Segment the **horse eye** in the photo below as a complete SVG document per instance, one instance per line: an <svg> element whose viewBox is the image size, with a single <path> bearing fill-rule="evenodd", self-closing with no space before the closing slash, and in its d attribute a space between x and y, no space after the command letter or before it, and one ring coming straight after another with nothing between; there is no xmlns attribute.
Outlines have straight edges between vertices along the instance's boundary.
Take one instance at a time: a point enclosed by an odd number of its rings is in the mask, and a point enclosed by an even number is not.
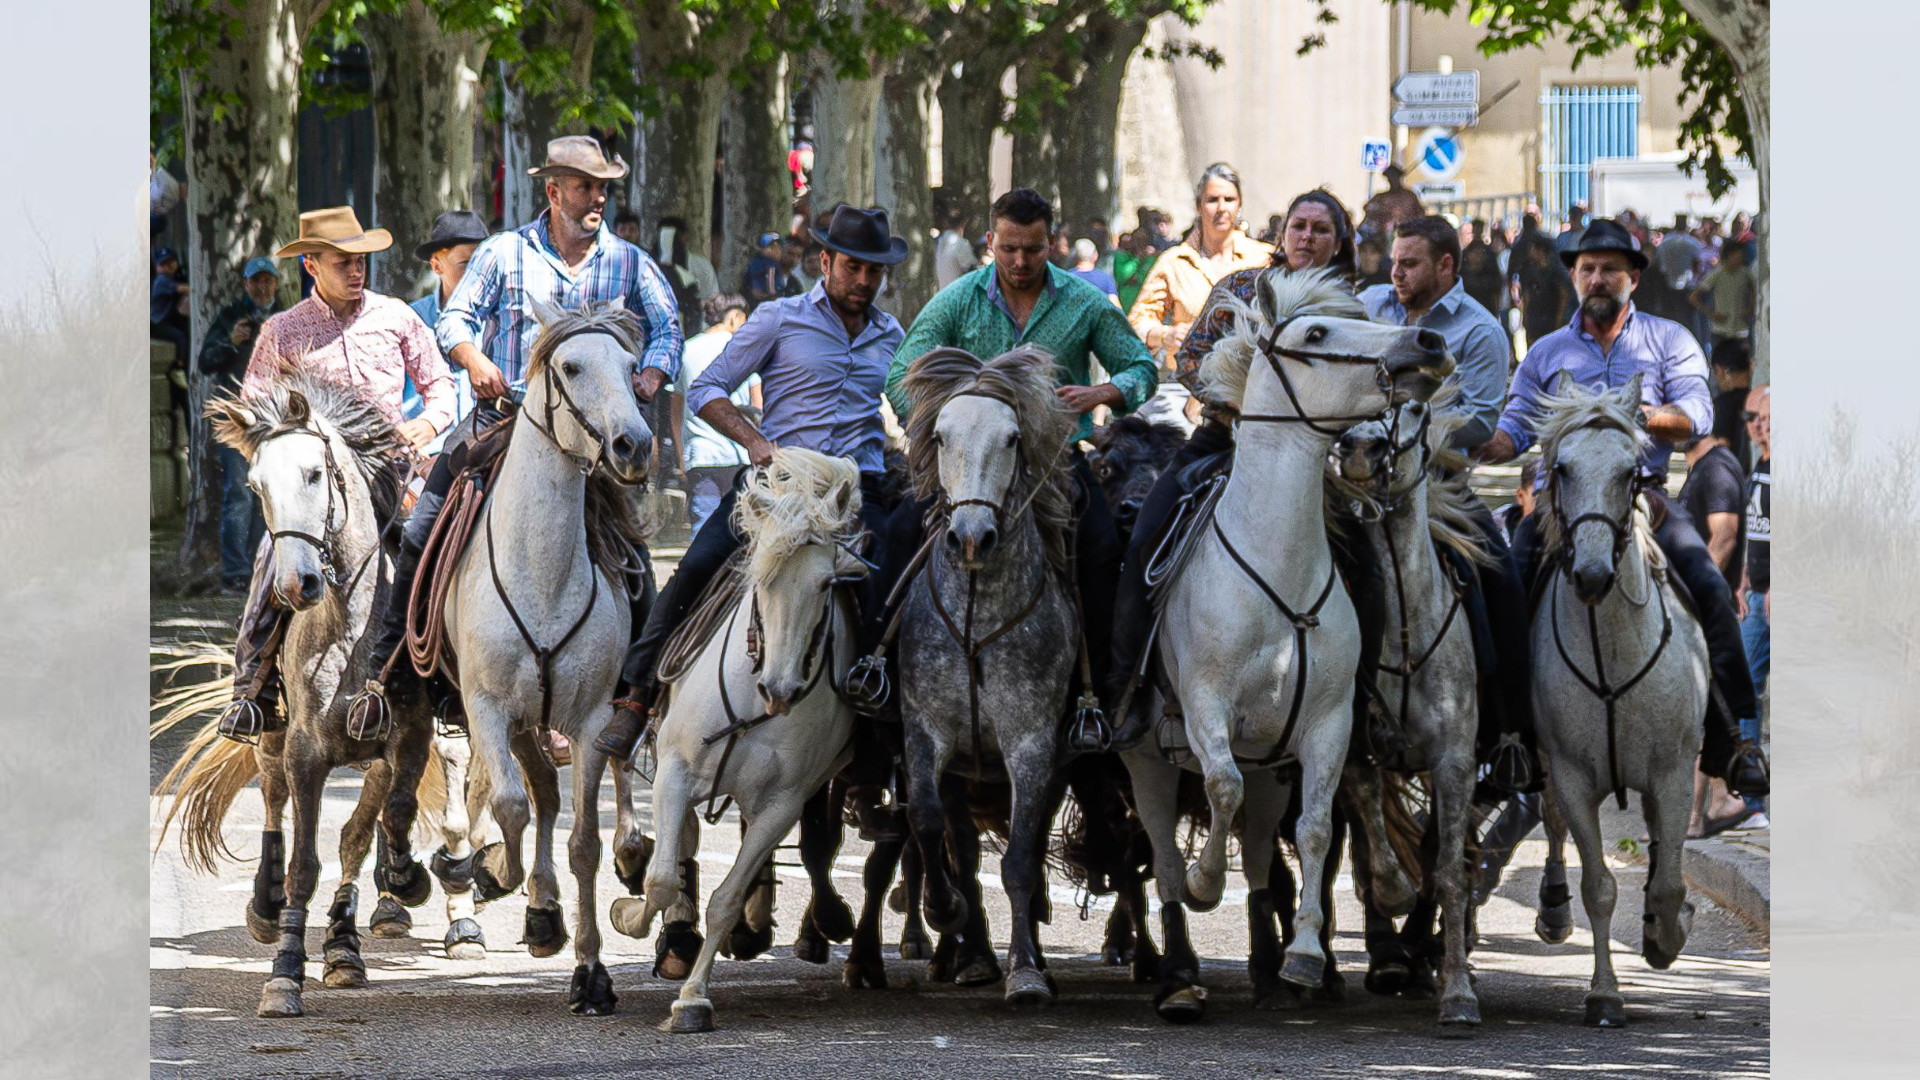
<svg viewBox="0 0 1920 1080"><path fill-rule="evenodd" d="M1005 441L1005 445L1009 447L1013 446L1018 440L1018 433L1013 433L1008 435Z"/></svg>
<svg viewBox="0 0 1920 1080"><path fill-rule="evenodd" d="M318 484L321 478L320 470L316 468L308 471L306 479L309 485L314 485Z"/></svg>
<svg viewBox="0 0 1920 1080"><path fill-rule="evenodd" d="M563 371L567 376L572 377L578 376L581 371L579 364L574 362L568 362L562 365Z"/></svg>
<svg viewBox="0 0 1920 1080"><path fill-rule="evenodd" d="M1326 328L1321 326L1314 326L1309 329L1306 335L1306 341L1310 343L1317 343L1325 339L1327 332Z"/></svg>

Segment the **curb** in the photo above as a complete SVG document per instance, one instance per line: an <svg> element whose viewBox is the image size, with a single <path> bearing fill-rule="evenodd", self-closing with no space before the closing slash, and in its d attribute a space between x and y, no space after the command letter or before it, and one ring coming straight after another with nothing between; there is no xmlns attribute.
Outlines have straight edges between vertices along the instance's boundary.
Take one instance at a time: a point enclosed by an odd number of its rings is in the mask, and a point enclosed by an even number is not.
<svg viewBox="0 0 1920 1080"><path fill-rule="evenodd" d="M1767 849L1731 837L1688 843L1683 875L1690 889L1705 893L1721 906L1762 932L1770 932L1770 855Z"/></svg>

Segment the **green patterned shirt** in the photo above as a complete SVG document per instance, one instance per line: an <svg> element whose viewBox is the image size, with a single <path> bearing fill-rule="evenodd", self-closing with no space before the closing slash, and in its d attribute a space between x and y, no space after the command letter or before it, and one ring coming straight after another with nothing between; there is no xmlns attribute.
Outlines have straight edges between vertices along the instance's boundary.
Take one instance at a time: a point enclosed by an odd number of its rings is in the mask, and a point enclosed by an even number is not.
<svg viewBox="0 0 1920 1080"><path fill-rule="evenodd" d="M1107 294L1077 277L1048 264L1046 287L1021 331L994 298L994 267L988 266L962 276L937 293L918 314L894 356L884 391L903 424L912 407L901 385L912 361L940 346L959 347L985 359L995 357L1026 343L1040 346L1053 353L1061 385L1090 385L1091 357L1097 357L1124 399L1117 413L1125 414L1141 406L1158 388L1158 373L1150 354ZM1088 438L1091 432L1090 416L1082 415L1075 439Z"/></svg>

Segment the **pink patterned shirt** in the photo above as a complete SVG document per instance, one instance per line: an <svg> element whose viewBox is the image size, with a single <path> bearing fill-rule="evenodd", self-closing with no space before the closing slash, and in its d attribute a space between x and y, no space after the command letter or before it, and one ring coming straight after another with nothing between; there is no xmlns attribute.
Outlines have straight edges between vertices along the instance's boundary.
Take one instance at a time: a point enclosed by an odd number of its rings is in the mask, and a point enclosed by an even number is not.
<svg viewBox="0 0 1920 1080"><path fill-rule="evenodd" d="M242 396L264 396L283 364L348 382L368 391L384 415L397 426L401 421L405 378L410 375L425 404L419 418L429 420L437 432L446 429L454 419L456 394L452 376L433 334L409 305L395 298L366 291L360 307L344 324L315 293L287 310L272 316L261 326L242 386Z"/></svg>

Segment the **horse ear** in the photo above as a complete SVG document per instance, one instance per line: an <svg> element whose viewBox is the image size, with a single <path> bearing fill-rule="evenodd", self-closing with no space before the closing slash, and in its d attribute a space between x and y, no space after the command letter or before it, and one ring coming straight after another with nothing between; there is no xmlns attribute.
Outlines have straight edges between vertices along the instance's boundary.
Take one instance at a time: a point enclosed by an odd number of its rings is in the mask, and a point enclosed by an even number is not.
<svg viewBox="0 0 1920 1080"><path fill-rule="evenodd" d="M1570 394L1576 383L1571 373L1563 369L1558 374L1554 381L1552 391L1555 396L1564 396Z"/></svg>
<svg viewBox="0 0 1920 1080"><path fill-rule="evenodd" d="M833 576L837 579L863 578L870 572L867 564L844 547L836 545L834 549L834 567Z"/></svg>
<svg viewBox="0 0 1920 1080"><path fill-rule="evenodd" d="M1622 392L1623 397L1627 405L1637 410L1642 400L1644 372L1636 372Z"/></svg>
<svg viewBox="0 0 1920 1080"><path fill-rule="evenodd" d="M288 393L288 408L284 419L290 426L300 426L306 424L311 415L311 409L308 400L301 391L290 389Z"/></svg>
<svg viewBox="0 0 1920 1080"><path fill-rule="evenodd" d="M551 325L560 319L563 314L561 310L545 303L535 297L529 297L534 314L536 323L542 327Z"/></svg>
<svg viewBox="0 0 1920 1080"><path fill-rule="evenodd" d="M627 309L626 302L624 297L616 297L605 304L603 311L613 313L625 312Z"/></svg>
<svg viewBox="0 0 1920 1080"><path fill-rule="evenodd" d="M252 443L247 434L258 424L257 414L237 400L229 397L221 397L209 401L206 407L206 415L212 422L212 431L217 441L249 457Z"/></svg>

